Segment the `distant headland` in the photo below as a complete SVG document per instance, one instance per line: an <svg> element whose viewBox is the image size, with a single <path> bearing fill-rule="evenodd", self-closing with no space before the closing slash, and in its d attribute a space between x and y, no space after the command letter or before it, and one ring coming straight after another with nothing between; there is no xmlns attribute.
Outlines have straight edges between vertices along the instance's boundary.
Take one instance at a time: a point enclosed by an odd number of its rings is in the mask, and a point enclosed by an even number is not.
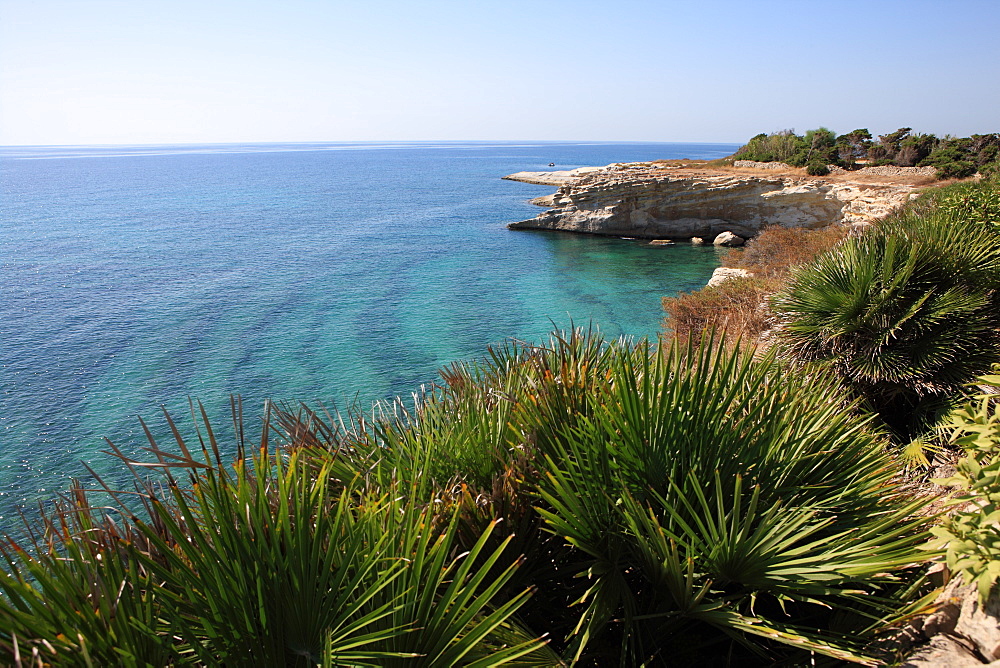
<svg viewBox="0 0 1000 668"><path fill-rule="evenodd" d="M714 161L674 160L616 164L550 172L519 172L502 178L560 188L554 195L536 198L533 203L550 209L533 218L508 224L509 229L542 229L650 239L684 239L712 237L727 231L743 237L753 237L767 226L817 228L832 224L866 225L891 213L915 196L916 190L947 179L971 176L978 171L989 173L1000 167L1000 134L938 139L933 135L912 134L907 127L874 140L865 128L840 136L822 127L799 136L790 131L756 135L729 158Z"/></svg>

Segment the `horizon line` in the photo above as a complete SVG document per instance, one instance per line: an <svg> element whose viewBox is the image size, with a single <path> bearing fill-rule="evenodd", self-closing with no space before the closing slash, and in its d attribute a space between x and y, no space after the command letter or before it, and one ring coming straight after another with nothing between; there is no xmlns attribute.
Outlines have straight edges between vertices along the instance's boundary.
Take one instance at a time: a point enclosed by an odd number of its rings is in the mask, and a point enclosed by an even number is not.
<svg viewBox="0 0 1000 668"><path fill-rule="evenodd" d="M381 144L455 144L463 143L544 144L704 144L721 145L742 144L744 141L710 141L618 140L559 140L525 139L512 140L496 139L426 139L376 140L305 140L189 141L144 142L132 143L89 143L79 144L57 143L34 143L0 144L0 149L7 148L89 148L175 146L225 146L258 145Z"/></svg>

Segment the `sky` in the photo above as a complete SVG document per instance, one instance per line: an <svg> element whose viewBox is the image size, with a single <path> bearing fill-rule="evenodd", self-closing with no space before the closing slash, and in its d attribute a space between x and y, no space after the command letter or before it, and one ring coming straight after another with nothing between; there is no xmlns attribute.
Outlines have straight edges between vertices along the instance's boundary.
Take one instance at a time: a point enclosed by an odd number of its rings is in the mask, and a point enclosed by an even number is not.
<svg viewBox="0 0 1000 668"><path fill-rule="evenodd" d="M0 0L0 145L55 145L238 142L506 140L741 142L760 132L826 126L842 134L863 126L880 135L905 125L917 131L959 135L1000 131L1000 0L883 0L820 2L813 0L572 0L358 0Z"/></svg>

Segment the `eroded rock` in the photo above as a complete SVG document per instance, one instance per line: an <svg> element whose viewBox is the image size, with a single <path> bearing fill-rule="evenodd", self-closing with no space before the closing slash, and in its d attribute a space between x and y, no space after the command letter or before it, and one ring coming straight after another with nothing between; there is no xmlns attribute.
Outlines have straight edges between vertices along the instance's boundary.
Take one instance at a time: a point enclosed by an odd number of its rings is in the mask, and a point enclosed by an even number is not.
<svg viewBox="0 0 1000 668"><path fill-rule="evenodd" d="M532 219L509 224L510 229L546 229L650 239L671 238L712 238L727 230L746 239L767 226L818 228L834 223L870 223L884 216L906 202L915 187L907 185L868 184L779 175L697 171L663 168L646 162L632 165L615 165L560 173L557 193L534 201L551 209ZM535 183L554 178L551 174L519 173L504 178Z"/></svg>
<svg viewBox="0 0 1000 668"><path fill-rule="evenodd" d="M723 231L714 238L713 245L727 247L738 247L744 245L745 241L742 237L736 235L729 231Z"/></svg>
<svg viewBox="0 0 1000 668"><path fill-rule="evenodd" d="M727 281L739 278L753 277L752 273L744 269L724 267L718 267L713 272L712 276L708 282L706 287L715 287Z"/></svg>
<svg viewBox="0 0 1000 668"><path fill-rule="evenodd" d="M980 604L976 587L972 585L965 585L960 578L954 578L938 598L935 611L912 625L915 632L930 641L915 650L906 661L901 664L903 668L955 668L991 666L1000 668L1000 592L994 591L985 604Z"/></svg>

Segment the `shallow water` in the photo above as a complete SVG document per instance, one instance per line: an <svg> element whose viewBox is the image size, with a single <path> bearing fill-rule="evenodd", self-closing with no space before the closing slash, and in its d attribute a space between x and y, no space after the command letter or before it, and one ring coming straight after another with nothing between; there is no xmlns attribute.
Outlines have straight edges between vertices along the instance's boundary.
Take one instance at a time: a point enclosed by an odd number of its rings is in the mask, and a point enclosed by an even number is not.
<svg viewBox="0 0 1000 668"><path fill-rule="evenodd" d="M448 143L444 144L318 144L222 146L0 148L0 517L1 532L13 509L65 488L68 477L83 474L81 459L115 480L121 466L101 452L106 436L132 453L144 442L136 416L143 415L163 434L159 405L183 415L189 396L202 400L214 418L225 419L230 393L242 394L248 414L256 415L266 398L342 405L355 399L363 403L411 391L435 379L435 370L450 361L482 356L487 346L507 338L538 341L555 326L596 324L607 336L655 336L661 324L660 297L702 287L718 262L713 248L653 247L634 241L541 232L511 232L504 223L534 216L539 210L527 201L554 189L500 180L505 173L560 169L657 158L720 157L734 152L736 145L676 144Z"/></svg>

